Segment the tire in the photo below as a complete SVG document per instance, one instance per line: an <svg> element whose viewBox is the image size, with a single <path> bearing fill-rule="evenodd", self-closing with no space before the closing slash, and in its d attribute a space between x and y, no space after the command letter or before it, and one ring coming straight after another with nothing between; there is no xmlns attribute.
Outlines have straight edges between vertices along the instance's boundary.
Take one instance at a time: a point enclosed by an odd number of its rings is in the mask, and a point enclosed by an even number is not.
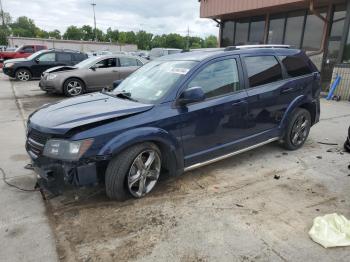
<svg viewBox="0 0 350 262"><path fill-rule="evenodd" d="M346 152L350 153L350 144L348 140L344 143L344 148Z"/></svg>
<svg viewBox="0 0 350 262"><path fill-rule="evenodd" d="M76 78L71 78L67 80L66 80L63 85L63 91L64 95L68 97L72 97L80 95L84 93L85 91L85 85L80 79Z"/></svg>
<svg viewBox="0 0 350 262"><path fill-rule="evenodd" d="M31 72L29 70L22 68L21 68L17 70L15 74L15 78L19 81L25 82L31 80L32 76Z"/></svg>
<svg viewBox="0 0 350 262"><path fill-rule="evenodd" d="M283 146L288 150L296 150L302 147L305 142L306 141L310 131L311 125L311 116L309 112L305 109L301 108L296 108L298 109L295 109L289 121L285 135L283 139Z"/></svg>
<svg viewBox="0 0 350 262"><path fill-rule="evenodd" d="M125 150L111 160L107 167L105 177L106 195L112 199L122 201L132 197L137 198L141 198L150 193L158 181L161 169L161 153L158 147L152 143L147 142L133 146ZM154 160L150 162L151 156L153 151ZM148 160L150 164L147 172L147 164ZM139 168L140 167L145 167L145 169Z"/></svg>

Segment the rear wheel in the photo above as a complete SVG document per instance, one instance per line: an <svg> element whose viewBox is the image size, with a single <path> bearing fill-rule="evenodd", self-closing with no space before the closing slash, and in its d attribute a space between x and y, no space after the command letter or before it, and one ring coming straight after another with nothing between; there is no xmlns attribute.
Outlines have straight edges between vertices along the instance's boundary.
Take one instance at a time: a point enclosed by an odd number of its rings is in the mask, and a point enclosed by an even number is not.
<svg viewBox="0 0 350 262"><path fill-rule="evenodd" d="M80 95L84 93L85 86L83 82L79 79L73 78L66 80L63 87L63 91L66 97L71 97Z"/></svg>
<svg viewBox="0 0 350 262"><path fill-rule="evenodd" d="M117 200L125 200L131 196L135 198L141 198L150 193L158 181L161 169L161 153L159 149L155 144L146 142L129 148L124 151L111 160L107 168L105 180L107 196Z"/></svg>
<svg viewBox="0 0 350 262"><path fill-rule="evenodd" d="M344 147L345 151L350 153L350 144L348 140L344 143Z"/></svg>
<svg viewBox="0 0 350 262"><path fill-rule="evenodd" d="M309 134L311 126L311 116L309 112L305 109L301 108L297 108L292 115L288 124L285 136L283 140L283 144L286 149L291 150L295 150L301 148L305 142Z"/></svg>
<svg viewBox="0 0 350 262"><path fill-rule="evenodd" d="M19 81L27 81L31 80L32 76L30 71L26 69L18 69L15 74L16 79Z"/></svg>

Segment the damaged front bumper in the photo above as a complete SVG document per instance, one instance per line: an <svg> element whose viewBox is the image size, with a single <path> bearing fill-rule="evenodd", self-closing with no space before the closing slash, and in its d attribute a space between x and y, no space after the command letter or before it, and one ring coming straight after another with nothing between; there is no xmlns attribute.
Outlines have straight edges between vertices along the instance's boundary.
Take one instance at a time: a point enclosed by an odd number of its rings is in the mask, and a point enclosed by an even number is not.
<svg viewBox="0 0 350 262"><path fill-rule="evenodd" d="M38 176L38 185L53 194L56 195L62 194L66 185L72 185L77 187L82 186L94 185L98 183L97 168L97 162L67 162L56 160L50 159L45 157L41 157L34 160L32 158L32 165L34 169Z"/></svg>

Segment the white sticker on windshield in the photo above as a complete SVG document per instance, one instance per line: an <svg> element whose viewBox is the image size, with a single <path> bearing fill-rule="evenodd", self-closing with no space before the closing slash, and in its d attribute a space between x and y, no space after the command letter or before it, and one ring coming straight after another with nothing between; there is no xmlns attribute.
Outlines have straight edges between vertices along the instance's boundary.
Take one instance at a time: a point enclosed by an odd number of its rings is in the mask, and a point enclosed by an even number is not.
<svg viewBox="0 0 350 262"><path fill-rule="evenodd" d="M171 73L180 74L184 75L188 73L189 69L185 68L174 68L174 67L170 69L169 72Z"/></svg>

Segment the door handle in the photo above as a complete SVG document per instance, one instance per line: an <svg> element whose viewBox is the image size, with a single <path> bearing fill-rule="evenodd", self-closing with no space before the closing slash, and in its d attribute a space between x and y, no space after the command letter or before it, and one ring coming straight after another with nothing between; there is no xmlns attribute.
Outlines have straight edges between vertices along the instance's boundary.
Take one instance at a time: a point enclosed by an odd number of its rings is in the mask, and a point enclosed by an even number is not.
<svg viewBox="0 0 350 262"><path fill-rule="evenodd" d="M294 92L295 88L294 90L294 87L288 87L290 88L285 88L281 90L281 94L289 93Z"/></svg>
<svg viewBox="0 0 350 262"><path fill-rule="evenodd" d="M247 102L243 101L245 100L241 100L234 102L230 105L234 107L236 106L239 106Z"/></svg>

